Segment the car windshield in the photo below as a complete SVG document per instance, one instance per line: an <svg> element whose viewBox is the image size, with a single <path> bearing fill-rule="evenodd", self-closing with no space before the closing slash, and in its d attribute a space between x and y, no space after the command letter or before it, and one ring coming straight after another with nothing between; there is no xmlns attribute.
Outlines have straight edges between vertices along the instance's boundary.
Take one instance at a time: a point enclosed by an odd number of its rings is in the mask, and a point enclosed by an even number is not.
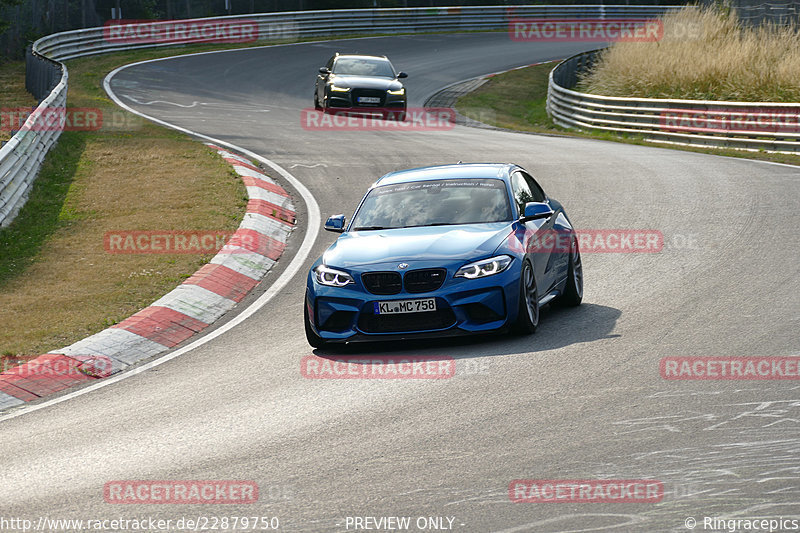
<svg viewBox="0 0 800 533"><path fill-rule="evenodd" d="M343 75L376 76L393 78L395 74L388 60L383 59L342 57L336 60L332 73Z"/></svg>
<svg viewBox="0 0 800 533"><path fill-rule="evenodd" d="M443 180L419 181L378 187L370 191L354 218L352 230L387 229L409 227L485 223L507 221L511 219L511 211L505 184L501 179L449 179Z"/></svg>

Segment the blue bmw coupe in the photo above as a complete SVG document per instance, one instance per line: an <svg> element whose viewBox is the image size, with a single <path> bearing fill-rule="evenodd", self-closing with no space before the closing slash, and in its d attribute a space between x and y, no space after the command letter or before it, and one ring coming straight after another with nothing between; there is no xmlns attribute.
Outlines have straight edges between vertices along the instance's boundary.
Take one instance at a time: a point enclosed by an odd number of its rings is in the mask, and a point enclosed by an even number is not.
<svg viewBox="0 0 800 533"><path fill-rule="evenodd" d="M561 204L547 196L529 172L514 164L459 164L398 171L384 175L367 192L348 225L344 215L331 216L324 229L342 234L314 264L308 275L304 309L306 339L314 347L337 343L488 333L509 330L525 334L533 333L538 325L540 307L551 302L574 307L582 302L583 271L575 232Z"/></svg>

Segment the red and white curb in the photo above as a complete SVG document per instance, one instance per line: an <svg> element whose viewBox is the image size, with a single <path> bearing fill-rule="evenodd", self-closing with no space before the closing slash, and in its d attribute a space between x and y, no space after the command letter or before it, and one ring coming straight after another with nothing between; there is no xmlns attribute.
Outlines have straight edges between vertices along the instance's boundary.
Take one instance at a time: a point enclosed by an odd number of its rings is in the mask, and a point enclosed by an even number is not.
<svg viewBox="0 0 800 533"><path fill-rule="evenodd" d="M75 385L104 378L119 372L136 363L168 350L203 330L242 300L260 281L282 254L295 224L295 208L288 193L249 161L216 145L206 143L227 161L241 177L247 189L249 200L243 220L231 239L211 261L176 288L147 307L116 325L66 347L41 356L0 374L0 411L56 393Z"/></svg>

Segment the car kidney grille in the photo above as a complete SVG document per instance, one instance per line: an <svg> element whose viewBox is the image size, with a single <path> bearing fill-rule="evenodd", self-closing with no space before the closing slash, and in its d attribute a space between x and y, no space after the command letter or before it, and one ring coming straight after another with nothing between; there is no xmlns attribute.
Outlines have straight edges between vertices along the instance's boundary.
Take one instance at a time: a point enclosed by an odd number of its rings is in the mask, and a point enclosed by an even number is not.
<svg viewBox="0 0 800 533"><path fill-rule="evenodd" d="M352 91L353 105L364 107L382 107L385 103L386 91L374 89L353 89ZM358 97L375 97L380 98L380 102L370 104L358 102Z"/></svg>
<svg viewBox="0 0 800 533"><path fill-rule="evenodd" d="M415 270L407 272L404 277L404 283L406 291L410 293L418 293L434 291L440 288L445 281L447 272L446 269L423 269L421 270Z"/></svg>
<svg viewBox="0 0 800 533"><path fill-rule="evenodd" d="M371 272L363 273L361 277L365 287L370 293L380 295L387 295L398 294L402 288L402 283L400 274L393 272Z"/></svg>

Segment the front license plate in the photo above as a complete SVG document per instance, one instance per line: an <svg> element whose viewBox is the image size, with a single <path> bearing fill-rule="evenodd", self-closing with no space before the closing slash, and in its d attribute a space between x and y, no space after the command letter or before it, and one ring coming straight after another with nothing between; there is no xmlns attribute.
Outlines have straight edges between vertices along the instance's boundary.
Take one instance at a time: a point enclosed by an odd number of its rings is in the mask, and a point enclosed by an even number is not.
<svg viewBox="0 0 800 533"><path fill-rule="evenodd" d="M358 99L357 99L359 103L372 104L377 104L381 101L379 97L358 97Z"/></svg>
<svg viewBox="0 0 800 533"><path fill-rule="evenodd" d="M436 311L436 302L435 298L426 298L424 299L403 300L380 302L374 302L374 314L390 314L413 313L421 312Z"/></svg>

